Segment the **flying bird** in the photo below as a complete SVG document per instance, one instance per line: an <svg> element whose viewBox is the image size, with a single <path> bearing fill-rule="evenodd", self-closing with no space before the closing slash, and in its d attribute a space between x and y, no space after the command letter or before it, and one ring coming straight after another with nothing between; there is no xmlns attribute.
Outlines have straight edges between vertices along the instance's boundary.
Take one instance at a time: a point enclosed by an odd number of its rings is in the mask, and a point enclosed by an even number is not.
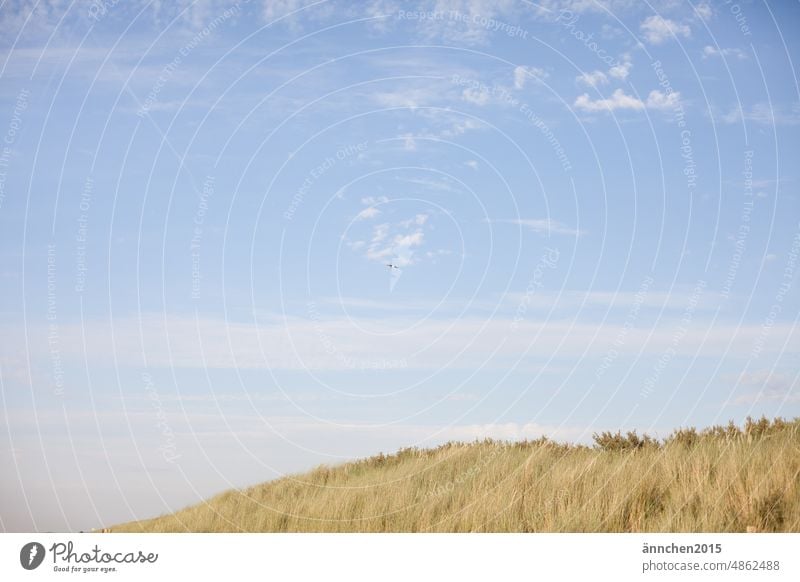
<svg viewBox="0 0 800 582"><path fill-rule="evenodd" d="M390 270L395 269L399 270L399 267L396 265L389 263L390 264L386 264L386 265Z"/></svg>

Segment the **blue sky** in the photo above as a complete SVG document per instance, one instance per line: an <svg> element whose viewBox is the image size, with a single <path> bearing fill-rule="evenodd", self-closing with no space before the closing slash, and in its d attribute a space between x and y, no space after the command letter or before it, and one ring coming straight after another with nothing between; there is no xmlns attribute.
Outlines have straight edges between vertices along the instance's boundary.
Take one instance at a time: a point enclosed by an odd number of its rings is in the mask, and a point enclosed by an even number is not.
<svg viewBox="0 0 800 582"><path fill-rule="evenodd" d="M0 347L2 410L0 529L82 529L169 512L219 491L345 459L453 439L550 437L588 443L593 431L637 428L661 436L676 427L742 420L748 415L798 416L800 206L797 168L800 113L796 3L573 1L300 2L4 2L0 7Z"/></svg>

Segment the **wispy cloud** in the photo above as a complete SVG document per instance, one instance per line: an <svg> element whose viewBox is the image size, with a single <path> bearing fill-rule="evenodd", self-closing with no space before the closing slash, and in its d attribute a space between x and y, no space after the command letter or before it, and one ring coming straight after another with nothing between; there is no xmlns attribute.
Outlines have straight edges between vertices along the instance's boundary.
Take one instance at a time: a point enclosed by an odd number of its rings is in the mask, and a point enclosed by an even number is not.
<svg viewBox="0 0 800 582"><path fill-rule="evenodd" d="M714 10L709 2L701 2L694 6L695 14L702 20L707 21L711 19L714 15Z"/></svg>
<svg viewBox="0 0 800 582"><path fill-rule="evenodd" d="M761 102L754 105L749 108L745 109L741 105L733 107L728 113L722 114L716 114L714 117L717 122L728 124L738 123L746 121L769 126L785 125L792 126L800 124L800 102L795 102L789 107L777 105L771 105L765 102Z"/></svg>
<svg viewBox="0 0 800 582"><path fill-rule="evenodd" d="M538 67L528 66L517 66L514 70L514 87L519 90L524 88L528 81L532 79L545 79L550 75L543 69Z"/></svg>
<svg viewBox="0 0 800 582"><path fill-rule="evenodd" d="M726 58L727 57L734 57L740 60L747 59L747 53L741 49L735 48L719 48L708 45L703 48L702 55L704 59L716 57Z"/></svg>
<svg viewBox="0 0 800 582"><path fill-rule="evenodd" d="M402 268L417 264L417 251L423 246L425 239L424 227L428 221L430 215L423 213L419 213L412 217L393 223L386 222L373 226L370 240L368 244L358 241L348 244L353 251L363 251L363 256L369 260L377 262L383 262L388 261L397 268Z"/></svg>
<svg viewBox="0 0 800 582"><path fill-rule="evenodd" d="M430 2L422 2L418 9L436 14L439 18L427 18L419 22L419 34L424 38L431 40L436 39L463 44L483 44L489 41L493 32L492 26L496 22L509 28L516 23L517 2L509 0L435 0Z"/></svg>
<svg viewBox="0 0 800 582"><path fill-rule="evenodd" d="M607 84L609 81L607 75L601 71L594 71L590 73L584 73L576 78L576 82L577 81L591 87L596 87L600 85Z"/></svg>
<svg viewBox="0 0 800 582"><path fill-rule="evenodd" d="M478 317L410 319L401 315L393 318L359 317L284 317L274 323L262 324L158 314L116 319L112 328L108 323L98 322L60 326L64 364L89 362L94 367L113 365L138 368L142 366L174 368L305 369L345 370L372 367L375 362L402 362L407 369L440 369L445 365L458 369L472 369L478 360L488 369L501 368L532 352L542 359L606 354L609 343L598 338L615 338L622 332L626 338L625 346L617 346L621 355L661 355L665 349L673 349L677 355L732 358L747 357L764 333L760 324L714 323L696 317L678 345L673 342L678 319L671 326L665 318L650 326L640 321L634 329L625 328L623 322L574 322L530 317L515 323L512 313L504 317ZM797 348L787 351L785 346L800 346L793 324L775 324L761 354L797 353ZM31 341L32 359L47 362L47 341ZM31 339L46 338L47 326L28 326ZM79 338L86 337L86 352L81 341L69 342L67 338ZM8 336L8 327L0 328L0 336Z"/></svg>
<svg viewBox="0 0 800 582"><path fill-rule="evenodd" d="M380 216L381 212L377 207L371 206L360 211L356 216L354 220L356 221L367 220Z"/></svg>
<svg viewBox="0 0 800 582"><path fill-rule="evenodd" d="M685 311L690 302L696 302L696 311L714 311L723 299L719 294L711 293L705 294L699 299L691 291L677 290L669 292L649 290L645 293L625 291L572 291L551 292L540 290L534 297L527 297L521 292L506 293L503 297L503 304L513 308L525 301L528 308L542 310L546 313L552 310L571 310L590 308L600 308L604 310L618 310L629 311L632 305L674 312Z"/></svg>
<svg viewBox="0 0 800 582"><path fill-rule="evenodd" d="M474 105L483 106L488 104L491 99L491 94L488 89L483 87L475 88L467 87L462 92L462 96L463 100Z"/></svg>
<svg viewBox="0 0 800 582"><path fill-rule="evenodd" d="M757 388L757 390L743 393L736 396L731 403L735 405L750 405L769 402L782 402L789 403L800 402L800 384L796 376L771 370L764 369L749 373L742 373L738 378L738 385L747 388Z"/></svg>
<svg viewBox="0 0 800 582"><path fill-rule="evenodd" d="M576 236L584 235L587 232L576 229L558 221L546 217L541 219L516 219L498 220L492 222L499 222L520 225L534 232L547 235L554 234Z"/></svg>
<svg viewBox="0 0 800 582"><path fill-rule="evenodd" d="M381 106L394 108L401 107L415 109L422 106L430 106L441 102L444 96L441 92L433 88L400 88L395 91L388 91L376 92L372 94L372 99Z"/></svg>

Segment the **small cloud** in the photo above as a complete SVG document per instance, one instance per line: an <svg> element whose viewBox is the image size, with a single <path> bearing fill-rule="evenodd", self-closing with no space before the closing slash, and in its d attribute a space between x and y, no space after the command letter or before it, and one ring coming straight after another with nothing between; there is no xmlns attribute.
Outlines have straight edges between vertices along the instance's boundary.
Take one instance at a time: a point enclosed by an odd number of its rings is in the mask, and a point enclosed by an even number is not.
<svg viewBox="0 0 800 582"><path fill-rule="evenodd" d="M457 121L453 123L448 127L441 130L435 137L450 139L457 137L464 134L469 131L484 128L484 124L477 120L471 119L466 119L461 121Z"/></svg>
<svg viewBox="0 0 800 582"><path fill-rule="evenodd" d="M394 247L396 248L403 247L408 248L421 246L424 240L424 233L420 230L418 230L413 233L404 235L396 235L394 239Z"/></svg>
<svg viewBox="0 0 800 582"><path fill-rule="evenodd" d="M716 57L720 57L723 58L731 56L741 60L747 59L747 53L741 49L735 48L718 48L708 45L703 48L702 55L704 59Z"/></svg>
<svg viewBox="0 0 800 582"><path fill-rule="evenodd" d="M361 197L361 203L365 205L372 206L378 204L386 203L390 200L385 196L373 197L374 196Z"/></svg>
<svg viewBox="0 0 800 582"><path fill-rule="evenodd" d="M382 223L384 224L376 225L373 229L373 235L370 243L376 244L380 243L387 237L389 230L390 225L387 223Z"/></svg>
<svg viewBox="0 0 800 582"><path fill-rule="evenodd" d="M429 105L440 100L442 96L442 92L440 88L428 87L412 87L388 92L378 92L370 94L371 99L381 106L391 108L408 108L414 110L422 106Z"/></svg>
<svg viewBox="0 0 800 582"><path fill-rule="evenodd" d="M381 214L380 210L373 206L361 210L355 218L356 221L366 220L374 218Z"/></svg>
<svg viewBox="0 0 800 582"><path fill-rule="evenodd" d="M700 19L707 21L711 19L713 15L713 9L711 5L707 2L703 2L694 7L695 12Z"/></svg>
<svg viewBox="0 0 800 582"><path fill-rule="evenodd" d="M392 18L398 11L399 6L390 0L374 0L363 7L365 15L369 17L368 26L377 32L382 33L388 32Z"/></svg>
<svg viewBox="0 0 800 582"><path fill-rule="evenodd" d="M477 170L479 166L477 160L469 160L465 162L465 166L466 165L474 170Z"/></svg>
<svg viewBox="0 0 800 582"><path fill-rule="evenodd" d="M591 87L596 87L600 85L608 83L608 78L604 72L600 71L595 71L590 73L584 73L576 78L576 82L577 81Z"/></svg>
<svg viewBox="0 0 800 582"><path fill-rule="evenodd" d="M399 277L401 268L416 264L416 257L419 249L425 242L425 235L423 228L429 221L431 215L424 213L418 213L412 217L394 224L384 223L373 226L371 239L368 244L359 241L348 245L354 251L362 251L365 258L369 260L389 263L392 267L392 287ZM423 253L417 256L422 257L428 256Z"/></svg>
<svg viewBox="0 0 800 582"><path fill-rule="evenodd" d="M795 102L789 108L764 102L753 105L749 110L744 110L741 105L735 106L726 114L721 114L717 113L714 117L715 121L727 124L739 123L743 121L748 121L769 126L787 125L791 126L800 124L800 102Z"/></svg>
<svg viewBox="0 0 800 582"><path fill-rule="evenodd" d="M680 93L675 91L667 93L663 93L657 90L650 91L646 104L646 106L651 109L662 110L674 109L680 102Z"/></svg>
<svg viewBox="0 0 800 582"><path fill-rule="evenodd" d="M462 93L462 98L469 103L471 103L480 106L486 105L490 99L490 95L488 91L481 88L477 89L471 88L465 88Z"/></svg>
<svg viewBox="0 0 800 582"><path fill-rule="evenodd" d="M271 1L261 3L261 15L265 23L270 23L280 19L285 25L294 30L299 30L301 18L323 18L330 15L329 10L323 9L317 9L313 11L303 10L313 4L312 0L269 0ZM198 6L206 8L209 3L205 2L197 2L192 4L194 10L198 10ZM152 2L153 5L159 6L170 3L157 2Z"/></svg>
<svg viewBox="0 0 800 582"><path fill-rule="evenodd" d="M609 83L609 76L615 79L623 81L626 80L632 67L629 55L626 54L623 61L613 66L609 69L607 74L601 71L597 70L590 73L585 73L577 77L576 80L586 85L594 87Z"/></svg>
<svg viewBox="0 0 800 582"><path fill-rule="evenodd" d="M738 379L738 385L745 387L755 387L759 390L742 394L733 399L732 404L737 405L750 405L767 402L800 402L800 392L798 392L798 384L795 378L788 374L767 370L761 370L750 373L742 373Z"/></svg>
<svg viewBox="0 0 800 582"><path fill-rule="evenodd" d="M622 89L616 89L612 94L610 98L592 100L587 93L580 95L574 103L575 107L591 112L602 111L612 111L619 109L644 110L645 104L638 98L625 94Z"/></svg>
<svg viewBox="0 0 800 582"><path fill-rule="evenodd" d="M416 140L413 134L408 133L400 136L403 140L403 146L406 151L414 151L417 149L417 145Z"/></svg>
<svg viewBox="0 0 800 582"><path fill-rule="evenodd" d="M398 223L401 227L408 228L413 225L420 226L424 225L427 221L430 215L427 214L418 214L413 218L402 221Z"/></svg>
<svg viewBox="0 0 800 582"><path fill-rule="evenodd" d="M609 74L610 76L620 80L625 80L628 76L632 67L632 63L628 60L614 66L609 69Z"/></svg>
<svg viewBox="0 0 800 582"><path fill-rule="evenodd" d="M514 70L514 85L515 89L523 89L529 79L534 78L543 79L549 76L545 70L538 67L526 66L517 66Z"/></svg>
<svg viewBox="0 0 800 582"><path fill-rule="evenodd" d="M676 38L681 37L688 38L691 34L691 30L689 26L657 15L654 15L647 18L640 24L640 28L645 38L650 44L657 45L662 43L671 38Z"/></svg>
<svg viewBox="0 0 800 582"><path fill-rule="evenodd" d="M586 234L585 232L571 227L553 219L545 218L543 219L516 219L500 220L495 222L501 222L523 226L539 234L547 234L545 235L556 234L578 236Z"/></svg>

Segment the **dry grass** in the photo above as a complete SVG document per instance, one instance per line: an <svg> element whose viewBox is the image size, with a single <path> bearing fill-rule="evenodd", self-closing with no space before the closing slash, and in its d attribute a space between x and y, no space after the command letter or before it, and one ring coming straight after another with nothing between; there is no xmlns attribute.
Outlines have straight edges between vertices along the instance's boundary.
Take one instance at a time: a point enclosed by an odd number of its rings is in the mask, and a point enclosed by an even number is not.
<svg viewBox="0 0 800 582"><path fill-rule="evenodd" d="M228 491L201 504L162 517L112 527L113 532L646 532L705 532L800 531L800 418L790 421L749 420L741 429L733 425L702 430L684 429L661 441L632 433L595 435L595 447L563 445L550 441L450 443L431 450L406 449L335 467L320 467L304 475L287 477L243 490Z"/></svg>

